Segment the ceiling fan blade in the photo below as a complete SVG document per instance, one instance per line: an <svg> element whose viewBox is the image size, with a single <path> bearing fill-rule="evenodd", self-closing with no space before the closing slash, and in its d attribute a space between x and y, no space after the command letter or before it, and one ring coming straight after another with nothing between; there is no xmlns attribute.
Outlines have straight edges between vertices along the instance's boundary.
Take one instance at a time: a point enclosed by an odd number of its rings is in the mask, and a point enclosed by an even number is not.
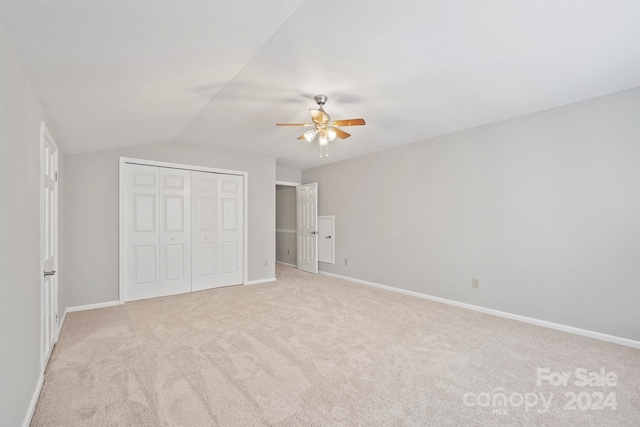
<svg viewBox="0 0 640 427"><path fill-rule="evenodd" d="M303 126L308 127L313 126L315 125L309 124L291 123L276 123L276 126Z"/></svg>
<svg viewBox="0 0 640 427"><path fill-rule="evenodd" d="M357 119L352 119L340 120L334 121L333 124L335 126L348 126L365 125L366 123L364 119L360 118L355 118Z"/></svg>
<svg viewBox="0 0 640 427"><path fill-rule="evenodd" d="M304 134L301 135L296 139L301 140L305 140Z"/></svg>
<svg viewBox="0 0 640 427"><path fill-rule="evenodd" d="M335 127L331 128L334 130L335 130L336 134L337 137L341 139L345 139L350 137L352 135L340 129Z"/></svg>
<svg viewBox="0 0 640 427"><path fill-rule="evenodd" d="M326 112L319 110L310 109L310 114L311 112L312 119L315 124L326 124L329 122L330 118L328 114L326 114Z"/></svg>

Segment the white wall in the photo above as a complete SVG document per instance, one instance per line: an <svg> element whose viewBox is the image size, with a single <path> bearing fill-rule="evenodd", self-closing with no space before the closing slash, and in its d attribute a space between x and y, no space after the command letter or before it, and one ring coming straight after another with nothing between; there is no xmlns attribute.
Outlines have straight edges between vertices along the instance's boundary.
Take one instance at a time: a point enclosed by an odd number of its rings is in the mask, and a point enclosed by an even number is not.
<svg viewBox="0 0 640 427"><path fill-rule="evenodd" d="M336 265L320 264L324 271L594 331L640 340L640 88L629 90L412 144L333 164L303 171L303 182L319 182L319 215L336 214ZM480 289L471 288L471 277L480 279Z"/></svg>
<svg viewBox="0 0 640 427"><path fill-rule="evenodd" d="M276 181L282 182L293 183L301 183L301 170L293 168L278 165L276 168Z"/></svg>
<svg viewBox="0 0 640 427"><path fill-rule="evenodd" d="M69 234L66 244L67 255L70 262L68 276L70 289L69 305L74 306L118 300L118 169L120 156L244 171L248 171L248 239L249 249L248 272L249 280L275 278L275 158L262 155L216 149L206 146L177 143L162 143L116 150L67 156L67 216ZM268 266L263 265L266 259Z"/></svg>
<svg viewBox="0 0 640 427"><path fill-rule="evenodd" d="M41 372L40 365L41 328L40 289L42 272L40 262L40 133L41 121L46 121L45 113L2 29L0 30L0 242L0 426L20 426L25 418ZM59 277L60 290L63 294L66 290L63 275ZM64 165L64 153L59 152L61 172ZM61 314L66 307L61 299Z"/></svg>
<svg viewBox="0 0 640 427"><path fill-rule="evenodd" d="M296 264L296 233L287 231L277 231L280 230L296 230L296 187L292 186L286 186L276 185L276 261L283 262L289 264Z"/></svg>

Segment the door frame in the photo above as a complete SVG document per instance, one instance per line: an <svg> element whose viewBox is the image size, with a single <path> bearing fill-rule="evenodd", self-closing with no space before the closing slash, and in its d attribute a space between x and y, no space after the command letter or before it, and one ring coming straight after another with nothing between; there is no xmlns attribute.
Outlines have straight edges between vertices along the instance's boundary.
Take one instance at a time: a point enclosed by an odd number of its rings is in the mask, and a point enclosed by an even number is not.
<svg viewBox="0 0 640 427"><path fill-rule="evenodd" d="M54 269L57 273L59 269L59 189L57 176L59 163L59 148L49 131L44 121L41 121L40 132L40 167L39 171L40 199L40 261L39 265L40 287L40 327L41 331L40 336L40 363L42 372L44 372L48 360L43 353L45 346L45 308L46 304L44 292L44 274L45 268L44 264L45 260L45 214L44 191L44 151L45 139L54 149L54 166L56 177L54 184L54 209L53 232L55 243L54 248L55 254L54 265ZM54 288L53 292L55 312L54 345L58 340L60 331L58 327L58 316L59 312L58 301L58 275L53 276L55 290Z"/></svg>
<svg viewBox="0 0 640 427"><path fill-rule="evenodd" d="M135 164L147 166L161 167L194 171L243 176L243 203L244 201L243 213L243 284L248 285L248 172L242 171L225 169L158 161L126 157L119 157L119 240L118 244L119 252L119 303L125 303L124 295L125 273L124 267L125 263L124 254L125 229L124 218L125 173L124 164Z"/></svg>

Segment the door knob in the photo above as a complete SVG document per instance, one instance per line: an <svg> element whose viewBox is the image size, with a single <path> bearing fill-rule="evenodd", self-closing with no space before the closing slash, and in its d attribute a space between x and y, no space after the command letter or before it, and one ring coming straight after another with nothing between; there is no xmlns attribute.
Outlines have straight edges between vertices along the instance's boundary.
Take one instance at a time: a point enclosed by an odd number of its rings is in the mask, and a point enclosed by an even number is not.
<svg viewBox="0 0 640 427"><path fill-rule="evenodd" d="M317 233L317 231L312 231L310 234L316 235Z"/></svg>
<svg viewBox="0 0 640 427"><path fill-rule="evenodd" d="M327 235L329 236L325 236L325 238L331 239L331 235Z"/></svg>
<svg viewBox="0 0 640 427"><path fill-rule="evenodd" d="M44 277L51 276L55 275L56 271L44 271Z"/></svg>

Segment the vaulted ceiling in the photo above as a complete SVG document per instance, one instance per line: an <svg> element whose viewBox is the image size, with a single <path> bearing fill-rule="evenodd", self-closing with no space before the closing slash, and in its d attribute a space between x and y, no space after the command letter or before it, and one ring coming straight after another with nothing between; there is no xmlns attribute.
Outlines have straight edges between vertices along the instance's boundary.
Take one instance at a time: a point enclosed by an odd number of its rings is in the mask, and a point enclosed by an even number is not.
<svg viewBox="0 0 640 427"><path fill-rule="evenodd" d="M640 85L640 3L636 1L482 1L332 0L136 1L14 1L0 0L0 22L47 112L59 144L70 154L167 141L202 144L274 155L283 166L306 168L570 103ZM308 109L316 107L312 97L320 92L330 97L325 109L334 119L365 117L367 126L347 129L354 136L330 144L331 157L319 158L318 145L297 140L301 128L275 128L275 122L309 122Z"/></svg>

